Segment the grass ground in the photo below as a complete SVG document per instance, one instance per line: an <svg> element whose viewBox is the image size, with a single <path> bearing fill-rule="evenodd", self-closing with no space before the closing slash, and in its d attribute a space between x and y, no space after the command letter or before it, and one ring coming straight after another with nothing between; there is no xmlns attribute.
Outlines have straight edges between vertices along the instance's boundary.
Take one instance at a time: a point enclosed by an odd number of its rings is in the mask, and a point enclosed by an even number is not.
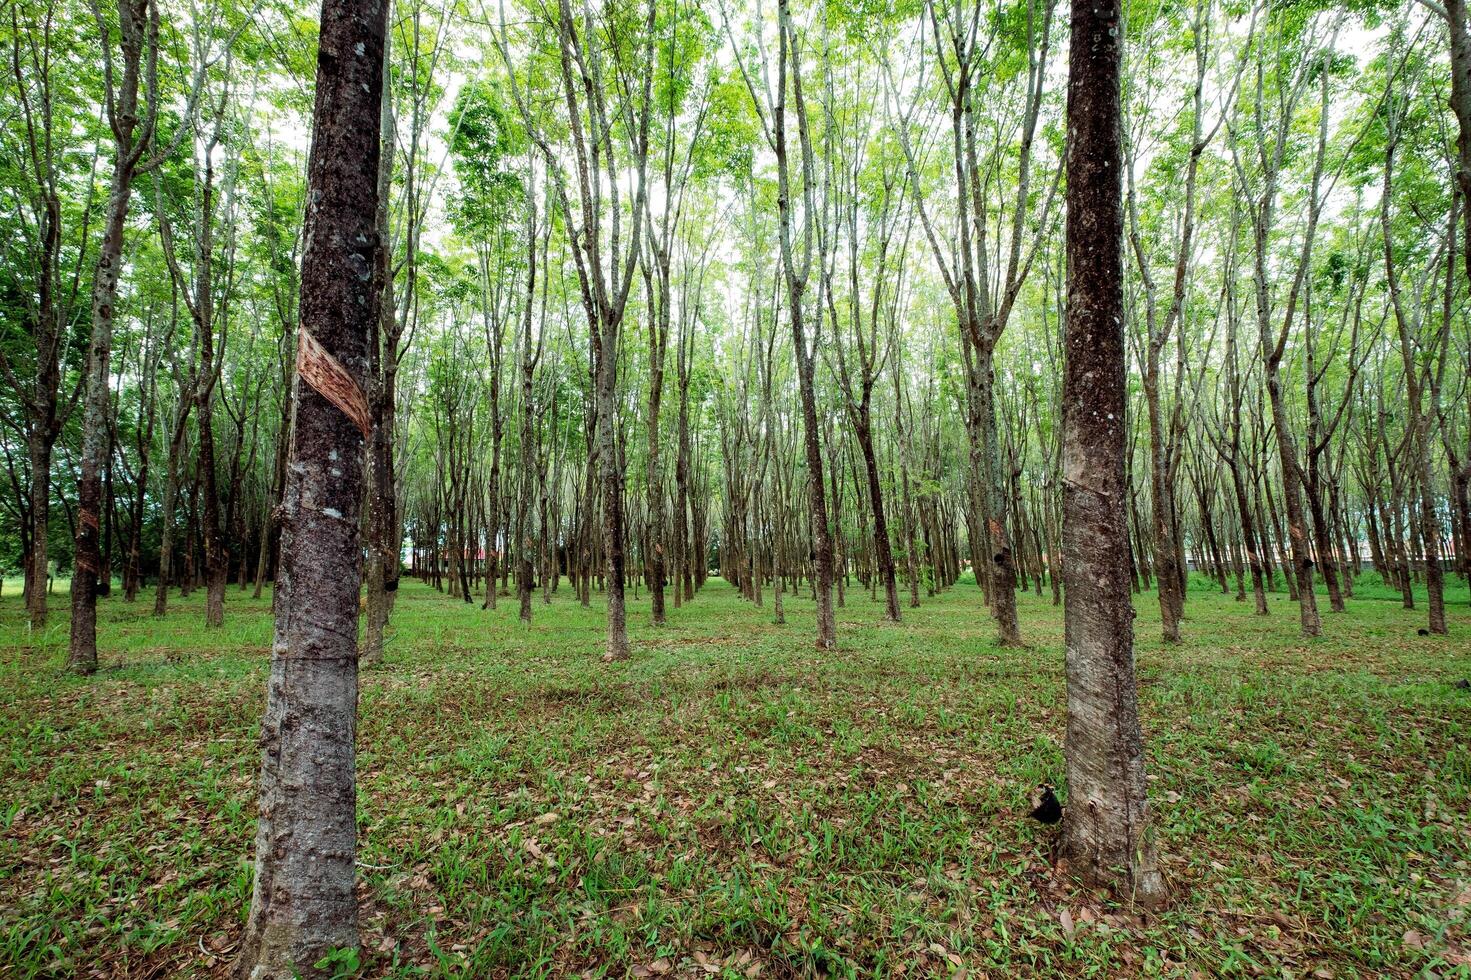
<svg viewBox="0 0 1471 980"><path fill-rule="evenodd" d="M602 614L562 595L525 630L509 601L489 613L412 582L403 588L387 663L364 675L359 751L363 956L336 964L342 976L845 976L1471 976L1471 694L1454 683L1471 675L1471 612L1464 584L1453 591L1450 638L1417 636L1424 617L1368 584L1316 642L1299 640L1291 604L1274 596L1267 619L1198 583L1190 598L1183 647L1161 650L1153 597L1139 600L1139 669L1155 819L1174 902L1147 916L1079 888L1050 862L1055 833L1023 818L1030 788L1062 777L1063 689L1060 610L1032 595L1021 601L1028 650L997 649L974 587L962 585L883 627L878 606L850 590L836 654L812 650L811 603L790 600L785 628L717 580L660 631L647 627L647 601L631 603L635 657L625 665L600 665ZM271 625L268 602L231 591L225 628L204 631L201 592L156 621L148 603L106 599L101 608L102 673L88 681L64 676L65 596L48 630L27 633L18 594L0 598L0 977L221 975L240 934L249 891L258 733Z"/></svg>

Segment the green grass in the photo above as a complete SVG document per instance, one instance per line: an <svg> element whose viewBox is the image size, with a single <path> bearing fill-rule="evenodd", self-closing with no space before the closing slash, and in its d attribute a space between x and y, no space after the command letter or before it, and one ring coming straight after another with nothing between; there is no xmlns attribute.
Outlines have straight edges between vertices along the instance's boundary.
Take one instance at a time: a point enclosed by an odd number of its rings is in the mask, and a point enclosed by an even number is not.
<svg viewBox="0 0 1471 980"><path fill-rule="evenodd" d="M1451 637L1418 637L1425 613L1400 609L1397 594L1363 581L1347 615L1325 615L1325 637L1301 641L1292 604L1274 594L1267 619L1198 582L1190 594L1183 647L1161 649L1154 597L1139 599L1139 670L1155 820L1174 902L1149 916L1081 888L1051 861L1054 833L1023 818L1032 786L1062 779L1063 689L1060 610L1030 594L1020 599L1027 650L997 649L974 584L961 584L890 627L856 586L840 614L838 652L812 649L812 604L790 599L784 628L717 580L659 630L647 626L647 599L629 604L635 655L626 665L600 665L602 612L561 595L525 630L510 600L491 613L406 583L385 665L363 675L359 764L364 976L960 976L1471 976L1467 926L1471 913L1471 694L1453 685L1471 674L1471 612L1463 583L1450 594ZM0 977L219 975L228 966L249 898L258 730L271 625L268 603L231 590L224 629L204 630L201 592L155 621L150 603L105 599L100 612L103 671L88 681L64 675L65 595L46 631L27 632L19 596L10 588L0 607Z"/></svg>

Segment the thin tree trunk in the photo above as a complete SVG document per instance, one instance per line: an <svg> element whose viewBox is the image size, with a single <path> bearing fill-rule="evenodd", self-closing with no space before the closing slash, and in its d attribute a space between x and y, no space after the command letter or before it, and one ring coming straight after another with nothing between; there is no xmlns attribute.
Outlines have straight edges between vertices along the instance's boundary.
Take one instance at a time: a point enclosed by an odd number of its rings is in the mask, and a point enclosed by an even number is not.
<svg viewBox="0 0 1471 980"><path fill-rule="evenodd" d="M818 338L807 339L805 301L811 257L814 173L801 80L800 61L788 0L778 0L779 39L777 103L774 115L775 149L778 165L779 242L787 289L788 312L798 364L798 376L804 433L804 450L808 473L808 505L815 573L817 649L830 650L836 648L836 626L833 602L833 539L829 525L814 377ZM792 240L794 219L786 117L789 79L796 116L801 155L802 195L808 220L802 224L802 257L796 256Z"/></svg>
<svg viewBox="0 0 1471 980"><path fill-rule="evenodd" d="M124 0L119 9L123 48L123 77L116 107L109 104L109 117L118 112L115 149L116 156L103 235L92 287L92 332L87 358L75 547L74 569L71 585L71 616L68 670L88 676L97 670L96 606L100 582L110 575L110 568L104 566L98 545L99 516L103 493L101 473L109 457L108 418L110 403L110 365L114 312L122 260L123 238L132 190L132 171L136 161L132 137L136 118L140 60L145 4Z"/></svg>
<svg viewBox="0 0 1471 980"><path fill-rule="evenodd" d="M47 600L49 577L48 539L50 491L50 471L55 437L47 434L33 431L28 438L28 451L31 481L29 501L29 511L31 519L31 539L24 587L29 625L33 630L45 627L48 615Z"/></svg>

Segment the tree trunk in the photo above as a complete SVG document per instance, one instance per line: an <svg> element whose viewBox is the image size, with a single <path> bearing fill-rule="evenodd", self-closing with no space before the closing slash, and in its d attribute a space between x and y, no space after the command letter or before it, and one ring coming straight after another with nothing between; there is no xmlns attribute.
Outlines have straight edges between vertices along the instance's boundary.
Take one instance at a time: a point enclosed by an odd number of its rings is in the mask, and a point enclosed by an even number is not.
<svg viewBox="0 0 1471 980"><path fill-rule="evenodd" d="M228 550L221 521L213 427L214 392L219 376L215 350L213 280L213 214L214 180L211 150L218 138L217 133L205 153L204 181L202 193L196 276L198 280L194 302L194 316L199 336L195 399L198 439L197 455L198 475L203 501L203 524L200 530L203 538L206 575L206 627L221 627L224 620L224 600L228 577Z"/></svg>
<svg viewBox="0 0 1471 980"><path fill-rule="evenodd" d="M1432 445L1429 414L1423 408L1423 385L1415 355L1420 313L1415 313L1413 322L1401 299L1399 276L1394 252L1390 216L1397 128L1397 120L1389 123L1390 141L1387 149L1380 211L1387 284L1399 339L1408 405L1406 443L1402 451L1410 454L1412 462L1410 469L1418 486L1420 510L1419 535L1427 585L1428 627L1430 633L1443 635L1448 632L1444 603L1444 573L1440 558L1440 525L1435 503L1431 469ZM1450 234L1452 242L1455 228L1452 224ZM1405 587L1408 596L1410 588L1407 581Z"/></svg>
<svg viewBox="0 0 1471 980"><path fill-rule="evenodd" d="M540 355L540 344L533 353L532 332L534 300L537 283L537 218L534 187L527 192L527 282L523 315L520 358L521 384L520 468L517 501L516 531L519 536L517 582L520 621L530 624L532 619L533 553L538 546L532 537L532 504L533 482L537 470L534 442L534 375ZM541 546L545 547L546 529L545 497L542 497L542 518Z"/></svg>
<svg viewBox="0 0 1471 980"><path fill-rule="evenodd" d="M373 276L381 246L376 227L380 116L387 6L382 0L323 0L301 281L301 327L296 409L282 519L282 553L267 705L260 738L262 750L254 891L236 973L250 980L274 980L314 971L315 964L333 949L355 949L359 943L355 883L356 822L355 741L358 655L356 629L361 569L359 527L368 409L361 386L367 381L368 345L380 298Z"/></svg>
<svg viewBox="0 0 1471 980"><path fill-rule="evenodd" d="M597 431L600 481L602 486L602 537L607 585L607 622L604 661L625 660L630 654L626 623L625 582L623 472L616 442L616 371L618 327L606 325L600 327L602 333L596 373L596 395L598 402Z"/></svg>
<svg viewBox="0 0 1471 980"><path fill-rule="evenodd" d="M102 503L101 470L106 466L109 449L110 365L114 312L122 258L123 238L131 192L133 151L131 135L138 84L137 76L139 48L127 44L129 15L141 13L127 1L119 7L123 26L124 78L119 103L130 107L117 137L114 168L103 235L92 285L92 333L87 358L75 547L74 570L71 585L72 610L68 670L88 676L97 670L96 606L100 580L111 573L103 565L98 545L99 516ZM134 39L141 42L141 23L134 28Z"/></svg>
<svg viewBox="0 0 1471 980"><path fill-rule="evenodd" d="M813 210L811 203L815 176L811 153L795 32L791 22L789 0L780 0L778 7L779 25L779 79L774 123L778 178L779 243L787 290L788 312L796 352L809 488L808 500L816 598L816 648L828 651L836 647L836 626L833 602L833 538L829 527L815 387L816 336L808 342L805 319L805 293L810 269ZM803 256L794 255L792 184L786 128L788 78L791 86L801 151L802 192L809 218L802 227Z"/></svg>
<svg viewBox="0 0 1471 980"><path fill-rule="evenodd" d="M191 401L188 397L183 396L177 408L166 466L165 485L160 516L160 536L159 569L153 613L156 618L166 616L169 581L174 574L173 565L174 524L178 504L179 484L179 467Z"/></svg>
<svg viewBox="0 0 1471 980"><path fill-rule="evenodd" d="M380 148L375 219L380 245L374 270L380 303L369 348L373 428L368 450L367 478L368 484L366 529L368 533L365 562L366 596L366 620L359 664L372 667L384 658L387 626L399 586L400 568L396 530L398 520L393 451L399 330L395 303L389 219L396 123L392 98L384 97L380 106ZM391 37L385 37L383 65L385 94L389 87Z"/></svg>
<svg viewBox="0 0 1471 980"><path fill-rule="evenodd" d="M1241 525L1243 543L1251 576L1256 615L1269 615L1264 586L1263 561L1260 543L1252 508L1247 495L1245 484L1241 477L1239 465L1233 463L1230 468Z"/></svg>
<svg viewBox="0 0 1471 980"><path fill-rule="evenodd" d="M1148 822L1144 751L1137 706L1125 502L1125 355L1123 329L1120 98L1120 51L1122 40L1119 0L1098 0L1073 6L1067 113L1067 241L1068 287L1063 405L1065 632L1068 702L1066 744L1068 803L1063 832L1065 853L1088 880L1115 882L1138 902L1149 904L1163 899L1165 891Z"/></svg>
<svg viewBox="0 0 1471 980"><path fill-rule="evenodd" d="M125 601L130 603L135 602L142 575L141 561L142 531L146 504L149 467L148 462L148 447L141 452L141 458L134 491L134 498L129 523L129 534L127 562L127 578L124 585ZM150 417L147 430L148 434L147 445L151 449L153 422Z"/></svg>
<svg viewBox="0 0 1471 980"><path fill-rule="evenodd" d="M1183 613L1182 569L1177 562L1173 520L1175 501L1168 456L1169 452L1161 419L1158 386L1158 352L1152 349L1145 382L1146 401L1150 440L1149 450L1154 567L1162 624L1162 640L1169 645L1181 643L1180 623Z"/></svg>
<svg viewBox="0 0 1471 980"><path fill-rule="evenodd" d="M665 601L666 569L667 565L664 544L667 539L663 487L660 465L660 414L663 390L665 355L669 333L671 292L667 252L663 251L659 242L653 241L653 251L658 255L659 267L657 278L658 309L648 327L650 336L648 393L646 407L648 540L646 563L653 625L664 625L666 621ZM646 275L646 281L652 285L655 277ZM652 228L648 237L654 240Z"/></svg>
<svg viewBox="0 0 1471 980"><path fill-rule="evenodd" d="M48 616L47 599L50 586L48 540L51 470L54 445L71 410L58 400L61 377L60 355L67 336L65 312L57 307L60 300L62 206L49 150L42 153L36 138L36 127L28 127L31 133L31 160L36 161L34 175L42 190L34 214L36 233L40 240L35 312L30 319L36 354L34 380L27 390L26 380L15 374L8 360L0 357L0 369L13 389L22 393L30 479L28 514L30 525L29 551L25 555L25 595L29 628L44 628ZM45 137L49 148L50 98L41 100Z"/></svg>
<svg viewBox="0 0 1471 980"><path fill-rule="evenodd" d="M896 569L888 529L878 465L873 446L872 434L866 417L857 428L856 434L864 461L873 521L872 532L878 576L882 581L885 594L885 619L890 622L901 622ZM869 410L866 404L859 410L866 416Z"/></svg>
<svg viewBox="0 0 1471 980"><path fill-rule="evenodd" d="M55 438L33 430L28 437L28 451L31 480L29 503L29 511L32 524L30 545L24 587L29 625L33 630L45 627L48 614L47 599L49 572L48 539L50 489L50 470Z"/></svg>
<svg viewBox="0 0 1471 980"><path fill-rule="evenodd" d="M1471 281L1471 32L1468 28L1466 0L1445 0L1444 7L1448 19L1451 61L1451 93L1450 104L1458 123L1456 168L1454 176L1464 206L1461 211L1463 226L1463 251L1462 256L1466 277ZM1462 480L1471 478L1471 473L1462 472ZM1467 468L1471 470L1471 460L1467 460Z"/></svg>

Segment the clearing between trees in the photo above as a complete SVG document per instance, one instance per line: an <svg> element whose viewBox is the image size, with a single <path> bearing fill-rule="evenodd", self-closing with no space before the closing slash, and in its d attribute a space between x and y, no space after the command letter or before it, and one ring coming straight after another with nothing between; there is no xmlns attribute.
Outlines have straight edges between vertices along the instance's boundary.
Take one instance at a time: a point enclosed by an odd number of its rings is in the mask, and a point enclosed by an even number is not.
<svg viewBox="0 0 1471 980"><path fill-rule="evenodd" d="M1452 637L1418 635L1423 616L1370 574L1356 581L1355 600L1310 642L1289 627L1296 604L1272 592L1267 618L1194 578L1183 645L1162 648L1154 597L1136 596L1140 695L1154 824L1172 901L1154 913L1124 907L1051 865L1058 832L1026 819L1029 795L1040 782L1062 784L1064 707L1061 607L1019 591L1029 647L1001 648L970 578L885 625L884 604L853 588L837 612L839 648L814 650L810 595L787 596L785 627L717 578L660 629L634 628L630 661L600 665L605 612L562 589L526 629L511 601L485 611L405 577L383 664L363 672L358 739L359 887L363 948L326 971L339 976L981 976L1078 975L1463 976L1471 966L1471 710L1468 594L1458 581L1446 592ZM205 632L202 589L156 620L146 603L99 602L102 670L91 680L58 674L69 640L65 621L31 632L19 594L0 598L0 976L224 976L236 952L250 895L260 731L272 622L269 597L232 596L225 627ZM630 622L647 623L647 593L629 597Z"/></svg>

